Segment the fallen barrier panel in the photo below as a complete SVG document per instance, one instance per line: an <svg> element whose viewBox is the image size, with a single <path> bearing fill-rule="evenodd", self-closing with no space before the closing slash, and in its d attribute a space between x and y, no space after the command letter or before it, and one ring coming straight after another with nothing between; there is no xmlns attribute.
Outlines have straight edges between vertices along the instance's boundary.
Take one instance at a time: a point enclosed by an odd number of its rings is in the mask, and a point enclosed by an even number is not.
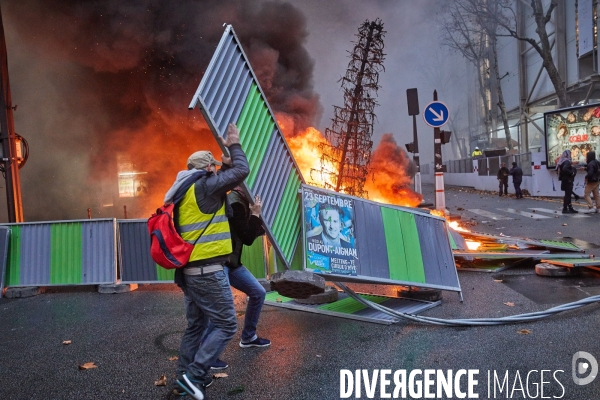
<svg viewBox="0 0 600 400"><path fill-rule="evenodd" d="M95 220L79 220L0 224L10 230L10 237L5 282L6 286L34 286L102 284L117 283L116 219L97 219Z"/></svg>
<svg viewBox="0 0 600 400"><path fill-rule="evenodd" d="M304 234L304 268L323 275L327 280L420 286L461 292L445 219L427 214L415 209L387 205L303 184L302 191Z"/></svg>
<svg viewBox="0 0 600 400"><path fill-rule="evenodd" d="M226 137L227 124L235 122L240 131L240 142L247 156L251 172L242 186L249 196L260 195L263 200L262 214L268 237L285 266L289 268L299 241L301 226L301 210L298 192L303 179L263 92L232 27L228 24L189 107L191 109L198 106L216 138Z"/></svg>

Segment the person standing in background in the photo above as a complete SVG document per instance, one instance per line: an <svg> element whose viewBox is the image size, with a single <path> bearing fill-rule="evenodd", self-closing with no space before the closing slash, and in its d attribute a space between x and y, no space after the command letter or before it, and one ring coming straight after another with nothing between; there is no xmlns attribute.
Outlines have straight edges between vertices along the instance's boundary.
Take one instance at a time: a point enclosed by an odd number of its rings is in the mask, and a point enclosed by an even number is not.
<svg viewBox="0 0 600 400"><path fill-rule="evenodd" d="M556 170L558 174L558 178L561 182L561 188L564 192L562 213L564 214L575 213L579 213L572 206L571 201L571 197L573 189L573 183L577 170L571 165L571 154L570 150L564 150L556 164Z"/></svg>
<svg viewBox="0 0 600 400"><path fill-rule="evenodd" d="M502 196L504 191L504 195L508 195L507 189L508 185L508 181L509 171L507 167L506 168L506 163L503 162L497 174L497 178L499 182L499 196Z"/></svg>
<svg viewBox="0 0 600 400"><path fill-rule="evenodd" d="M522 169L518 166L516 162L512 162L512 167L509 172L509 173L513 178L513 183L515 190L516 195L516 199L521 199L523 198L522 193L520 186L521 186L523 173Z"/></svg>
<svg viewBox="0 0 600 400"><path fill-rule="evenodd" d="M586 155L586 171L584 197L588 207L587 213L597 213L600 208L600 196L599 192L600 180L600 163L596 158L595 151L589 151ZM592 202L591 194L593 194L594 202Z"/></svg>

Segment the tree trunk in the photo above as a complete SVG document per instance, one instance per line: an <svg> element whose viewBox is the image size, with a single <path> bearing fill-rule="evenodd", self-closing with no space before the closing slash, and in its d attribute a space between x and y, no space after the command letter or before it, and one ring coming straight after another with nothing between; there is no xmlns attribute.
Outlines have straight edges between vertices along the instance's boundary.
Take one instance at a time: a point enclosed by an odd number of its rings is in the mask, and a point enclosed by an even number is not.
<svg viewBox="0 0 600 400"><path fill-rule="evenodd" d="M501 83L501 79L499 71L497 49L496 26L494 26L492 31L490 35L490 43L492 50L492 60L494 73L495 75L496 87L498 98L498 105L503 123L507 145L509 152L513 148L506 110L505 104L503 98L503 93Z"/></svg>

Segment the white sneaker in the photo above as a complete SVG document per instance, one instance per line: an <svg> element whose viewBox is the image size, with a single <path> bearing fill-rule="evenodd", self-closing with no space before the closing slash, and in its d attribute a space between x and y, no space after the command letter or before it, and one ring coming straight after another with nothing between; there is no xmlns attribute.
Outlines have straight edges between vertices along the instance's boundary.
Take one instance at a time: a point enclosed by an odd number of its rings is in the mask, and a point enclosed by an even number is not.
<svg viewBox="0 0 600 400"><path fill-rule="evenodd" d="M584 212L587 214L598 213L598 209L596 208L591 208L586 211Z"/></svg>

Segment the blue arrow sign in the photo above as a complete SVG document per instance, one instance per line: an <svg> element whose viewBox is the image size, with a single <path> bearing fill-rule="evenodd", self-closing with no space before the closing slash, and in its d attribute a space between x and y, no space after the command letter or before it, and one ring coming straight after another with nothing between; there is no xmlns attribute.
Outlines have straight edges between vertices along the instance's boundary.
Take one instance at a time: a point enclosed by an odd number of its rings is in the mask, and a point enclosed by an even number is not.
<svg viewBox="0 0 600 400"><path fill-rule="evenodd" d="M424 121L430 126L435 128L440 127L447 123L449 116L449 109L443 102L435 101L428 104L425 108L423 114Z"/></svg>

